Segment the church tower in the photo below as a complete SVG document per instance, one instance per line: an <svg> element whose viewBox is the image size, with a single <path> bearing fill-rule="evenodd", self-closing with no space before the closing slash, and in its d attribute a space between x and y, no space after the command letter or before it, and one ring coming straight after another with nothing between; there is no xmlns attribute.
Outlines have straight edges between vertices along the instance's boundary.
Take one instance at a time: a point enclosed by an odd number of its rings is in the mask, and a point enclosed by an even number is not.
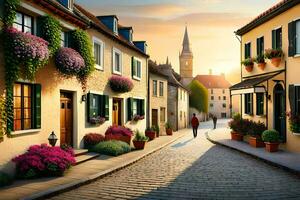
<svg viewBox="0 0 300 200"><path fill-rule="evenodd" d="M192 78L193 76L193 54L190 47L190 43L188 33L187 27L185 27L185 32L183 42L183 47L182 51L179 56L180 64L180 75L184 78Z"/></svg>

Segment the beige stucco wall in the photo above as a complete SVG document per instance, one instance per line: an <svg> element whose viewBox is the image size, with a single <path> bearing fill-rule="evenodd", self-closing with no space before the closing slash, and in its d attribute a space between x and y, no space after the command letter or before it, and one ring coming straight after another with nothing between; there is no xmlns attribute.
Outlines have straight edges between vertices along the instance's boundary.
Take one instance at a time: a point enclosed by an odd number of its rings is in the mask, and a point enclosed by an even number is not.
<svg viewBox="0 0 300 200"><path fill-rule="evenodd" d="M95 70L88 79L87 86L87 92L91 91L95 93L109 95L109 104L110 120L99 126L90 126L87 122L86 117L87 107L86 102L81 102L83 92L80 84L75 77L67 78L60 75L57 71L52 58L47 66L38 71L34 83L38 83L42 85L42 108L41 130L37 130L33 132L20 134L12 133L13 137L9 138L5 136L3 141L0 144L0 149L6 149L1 153L0 160L0 169L8 170L12 170L10 160L15 156L24 152L31 145L44 143L48 143L47 138L53 130L60 139L60 91L72 92L73 96L73 136L74 140L73 145L76 148L83 148L83 143L82 138L87 133L94 132L104 134L105 130L112 124L112 97L123 98L122 109L122 120L124 125L134 130L138 129L142 131L146 128L146 118L136 123L127 122L127 98L131 97L145 99L145 110L146 112L147 98L147 58L139 53L124 46L94 30L88 30L92 41L92 36L96 36L103 41L105 45L104 60L104 71ZM122 62L123 66L122 75L131 79L131 59L133 55L142 61L142 76L141 81L133 80L134 86L133 91L123 94L119 94L112 92L107 83L112 74L112 47L118 48L122 53ZM5 83L4 78L4 64L3 53L0 51L0 94L3 93ZM56 143L59 145L60 141Z"/></svg>
<svg viewBox="0 0 300 200"><path fill-rule="evenodd" d="M178 120L178 129L180 129L187 128L189 123L189 96L187 91L179 87L178 90L178 97L177 95L178 101L178 114L177 112ZM180 117L181 114L179 113L182 113L182 117Z"/></svg>
<svg viewBox="0 0 300 200"><path fill-rule="evenodd" d="M244 44L251 41L251 56L254 57L256 56L256 39L264 35L265 49L272 48L272 30L277 28L282 27L282 48L285 55L283 60L278 68L275 68L267 59L267 64L266 68L263 72L255 65L253 72L249 73L245 71L243 66L243 76L248 76L281 70L284 70L286 65L286 83L283 88L286 88L286 110L289 111L290 107L288 97L288 86L291 84L300 84L300 80L299 76L300 72L300 56L288 57L288 23L292 21L300 18L300 4L279 15L267 22L254 29L242 36L242 56L244 60ZM300 152L300 136L296 136L288 130L289 124L287 119L287 142L283 147L291 151L296 152ZM272 97L269 101L269 124L270 128L273 128L273 108ZM274 82L269 80L269 91L271 95L273 94ZM275 79L284 80L284 73Z"/></svg>
<svg viewBox="0 0 300 200"><path fill-rule="evenodd" d="M208 89L209 96L208 99L208 107L209 113L213 114L219 118L222 118L222 113L226 113L226 118L230 117L230 93L229 89L217 88L213 88L213 94L211 93L211 89ZM226 105L226 108L223 108L223 103L227 104ZM211 100L211 97L214 96L214 100ZM213 107L209 106L213 103ZM224 96L226 99L225 101L223 98ZM224 89L224 94L223 92ZM220 100L219 98L220 96Z"/></svg>
<svg viewBox="0 0 300 200"><path fill-rule="evenodd" d="M158 122L160 126L160 134L164 134L165 132L165 124L168 120L167 114L168 112L167 107L168 100L167 96L168 90L168 83L166 78L162 77L152 73L150 73L149 76L149 89L150 93L149 94L150 98L149 109L149 118L150 126L152 126L152 109L157 109L158 111ZM153 96L153 80L157 80L157 96ZM163 92L163 96L159 96L159 82L163 82L164 86ZM161 121L160 116L161 116L161 112L160 108L165 108L165 121Z"/></svg>

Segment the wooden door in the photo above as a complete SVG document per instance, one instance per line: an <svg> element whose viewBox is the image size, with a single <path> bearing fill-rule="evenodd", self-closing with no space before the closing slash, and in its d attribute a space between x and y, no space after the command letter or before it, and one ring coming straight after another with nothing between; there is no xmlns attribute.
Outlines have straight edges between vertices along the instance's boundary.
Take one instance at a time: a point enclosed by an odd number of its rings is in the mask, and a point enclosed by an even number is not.
<svg viewBox="0 0 300 200"><path fill-rule="evenodd" d="M60 144L67 144L73 146L73 109L72 98L72 94L65 93L61 93L60 104Z"/></svg>
<svg viewBox="0 0 300 200"><path fill-rule="evenodd" d="M286 105L285 98L285 91L281 84L277 84L274 89L274 128L279 132L280 136L281 142L286 142L286 117L285 110Z"/></svg>
<svg viewBox="0 0 300 200"><path fill-rule="evenodd" d="M158 110L156 109L152 109L152 126L157 126L158 124Z"/></svg>
<svg viewBox="0 0 300 200"><path fill-rule="evenodd" d="M117 101L115 99L113 102L113 125L119 125L119 105Z"/></svg>

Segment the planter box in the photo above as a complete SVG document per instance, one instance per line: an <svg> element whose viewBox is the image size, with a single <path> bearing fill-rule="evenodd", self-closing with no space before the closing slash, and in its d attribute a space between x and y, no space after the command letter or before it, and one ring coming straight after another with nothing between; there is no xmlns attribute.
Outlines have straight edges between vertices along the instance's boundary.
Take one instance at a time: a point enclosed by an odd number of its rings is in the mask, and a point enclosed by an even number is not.
<svg viewBox="0 0 300 200"><path fill-rule="evenodd" d="M130 146L131 140L131 136L116 135L118 134L114 135L110 134L111 135L105 135L105 140L117 140L125 142L129 144Z"/></svg>
<svg viewBox="0 0 300 200"><path fill-rule="evenodd" d="M272 57L271 62L274 67L279 67L279 66L281 62L281 58L273 58Z"/></svg>
<svg viewBox="0 0 300 200"><path fill-rule="evenodd" d="M248 65L250 66L245 66L246 71L248 72L252 72L253 70L254 65Z"/></svg>
<svg viewBox="0 0 300 200"><path fill-rule="evenodd" d="M173 135L173 130L171 129L166 129L166 134L169 135Z"/></svg>
<svg viewBox="0 0 300 200"><path fill-rule="evenodd" d="M148 140L154 140L156 136L156 132L154 131L145 131L145 135L150 139Z"/></svg>
<svg viewBox="0 0 300 200"><path fill-rule="evenodd" d="M266 63L258 63L258 67L262 70L264 70L266 66Z"/></svg>
<svg viewBox="0 0 300 200"><path fill-rule="evenodd" d="M236 132L231 132L231 139L237 141L243 141L243 135Z"/></svg>
<svg viewBox="0 0 300 200"><path fill-rule="evenodd" d="M271 152L277 152L278 151L279 143L273 143L265 142L265 147L266 151Z"/></svg>
<svg viewBox="0 0 300 200"><path fill-rule="evenodd" d="M262 138L250 137L249 138L249 142L250 146L257 148L265 147L265 143L260 139Z"/></svg>
<svg viewBox="0 0 300 200"><path fill-rule="evenodd" d="M135 149L140 150L144 149L146 144L146 141L133 141L133 142Z"/></svg>

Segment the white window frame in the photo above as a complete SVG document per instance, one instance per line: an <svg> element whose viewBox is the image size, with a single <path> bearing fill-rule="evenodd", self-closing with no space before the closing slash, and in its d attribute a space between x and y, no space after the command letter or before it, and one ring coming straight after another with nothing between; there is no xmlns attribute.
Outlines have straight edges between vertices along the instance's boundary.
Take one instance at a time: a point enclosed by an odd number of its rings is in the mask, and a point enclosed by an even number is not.
<svg viewBox="0 0 300 200"><path fill-rule="evenodd" d="M134 61L135 59L137 61L136 65L136 69L135 70L136 74L134 75L133 73L133 79L137 80L141 80L142 78L142 64L143 64L141 59L134 57ZM137 74L138 71L138 67L137 63L140 62L140 77L137 76L138 72Z"/></svg>
<svg viewBox="0 0 300 200"><path fill-rule="evenodd" d="M114 30L113 30L116 35L118 35L118 23L117 19L114 19L114 20L113 24L114 22L113 27Z"/></svg>
<svg viewBox="0 0 300 200"><path fill-rule="evenodd" d="M296 39L295 44L296 42L295 49L295 55L299 57L300 55L300 49L297 49L298 43L299 41L300 43L300 33L297 33L297 25L300 26L300 19L299 19L295 20L296 31L295 29L296 33Z"/></svg>
<svg viewBox="0 0 300 200"><path fill-rule="evenodd" d="M100 65L96 63L95 64L95 68L99 70L102 70L103 72L104 68L104 45L105 45L103 41L96 37L93 37L93 56L94 54L94 49L95 43L101 46L101 52L100 61Z"/></svg>
<svg viewBox="0 0 300 200"><path fill-rule="evenodd" d="M113 48L112 64L112 68L113 74L122 75L122 68L123 70L122 61L122 53L119 49L115 48ZM119 54L120 56L120 71L117 71L115 68L115 53Z"/></svg>

